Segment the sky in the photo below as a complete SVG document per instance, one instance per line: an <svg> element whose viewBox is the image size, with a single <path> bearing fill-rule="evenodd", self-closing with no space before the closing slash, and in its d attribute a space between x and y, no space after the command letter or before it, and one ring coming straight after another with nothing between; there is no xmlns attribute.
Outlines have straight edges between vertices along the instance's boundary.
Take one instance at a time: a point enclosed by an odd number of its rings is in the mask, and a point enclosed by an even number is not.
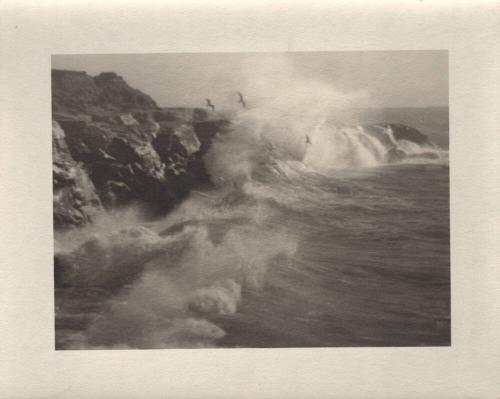
<svg viewBox="0 0 500 399"><path fill-rule="evenodd" d="M93 76L103 72L113 71L122 76L132 86L148 94L161 106L205 106L205 98L210 98L214 104L228 105L238 100L237 91L243 92L248 102L259 95L272 96L275 87L295 86L299 81L303 87L318 85L349 96L352 106L367 107L423 107L448 105L448 51L428 51L381 51L325 52L261 53L197 53L56 55L52 55L52 68L83 71Z"/></svg>

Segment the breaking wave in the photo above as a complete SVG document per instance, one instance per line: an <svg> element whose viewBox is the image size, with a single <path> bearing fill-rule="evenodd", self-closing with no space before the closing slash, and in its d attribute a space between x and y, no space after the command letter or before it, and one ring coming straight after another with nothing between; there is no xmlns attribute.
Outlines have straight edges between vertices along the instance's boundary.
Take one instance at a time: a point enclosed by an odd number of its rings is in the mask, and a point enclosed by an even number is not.
<svg viewBox="0 0 500 399"><path fill-rule="evenodd" d="M164 348L209 347L226 334L212 318L235 314L244 290L259 290L264 282L267 268L288 262L295 252L296 244L295 239L282 229L262 226L260 221L265 210L258 204L240 205L233 213L223 204L217 204L210 213L213 198L195 195L168 218L147 228L143 226L125 228L117 232L97 234L72 251L56 254L56 280L64 281L70 288L60 287L61 304L57 312L62 330L76 320L80 302L89 306L89 301L78 296L77 289L91 288L105 294L96 297L94 313L80 309L81 317L87 320L84 332L70 333L60 340L60 346L68 348ZM64 292L73 297L74 307L69 306ZM197 212L202 206L205 212Z"/></svg>

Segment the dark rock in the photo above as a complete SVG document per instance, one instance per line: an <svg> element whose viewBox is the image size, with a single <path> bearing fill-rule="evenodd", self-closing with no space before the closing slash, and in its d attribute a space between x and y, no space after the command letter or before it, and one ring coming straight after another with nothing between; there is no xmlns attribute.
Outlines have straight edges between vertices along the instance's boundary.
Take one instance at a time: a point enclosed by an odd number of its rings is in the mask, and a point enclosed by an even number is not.
<svg viewBox="0 0 500 399"><path fill-rule="evenodd" d="M81 113L87 113L89 107L97 105L97 99L100 93L100 90L95 83L93 78L83 72L56 70L52 70L52 106L53 112L62 112L75 115Z"/></svg>
<svg viewBox="0 0 500 399"><path fill-rule="evenodd" d="M129 186L123 182L119 182L111 180L106 182L100 196L103 203L107 208L111 208L121 206L131 202L133 197L132 192Z"/></svg>
<svg viewBox="0 0 500 399"><path fill-rule="evenodd" d="M99 98L100 103L108 104L119 112L127 112L135 110L152 109L158 108L158 107L152 98L138 90L130 87L122 77L112 72L105 72L107 73L102 73L94 78L97 87L101 90Z"/></svg>
<svg viewBox="0 0 500 399"><path fill-rule="evenodd" d="M391 124L386 124L364 125L363 128L365 132L375 137L385 146L389 148L395 144L387 133L387 130L391 130L393 139L397 141L404 140L412 142L421 145L431 145L428 137L416 129L402 124L389 123Z"/></svg>
<svg viewBox="0 0 500 399"><path fill-rule="evenodd" d="M158 107L151 97L134 88L130 87L123 78L113 73L103 73L94 78L82 72L59 70L52 70L52 106L53 112L66 113L73 115L82 114L101 116L109 114L124 113L132 111L158 109Z"/></svg>
<svg viewBox="0 0 500 399"><path fill-rule="evenodd" d="M111 156L115 158L119 162L125 164L130 164L141 161L141 157L135 150L133 146L126 139L119 137L115 137L111 142L109 146L108 150Z"/></svg>
<svg viewBox="0 0 500 399"><path fill-rule="evenodd" d="M111 139L111 134L97 126L80 120L76 121L61 121L60 124L65 133L66 138L66 142L74 160L87 163L100 160L107 157L106 148Z"/></svg>
<svg viewBox="0 0 500 399"><path fill-rule="evenodd" d="M228 130L229 126L229 122L222 120L217 120L213 121L193 122L193 128L201 144L201 150L203 153L207 151L209 147L213 140L218 134Z"/></svg>
<svg viewBox="0 0 500 399"><path fill-rule="evenodd" d="M201 184L210 184L204 166L203 157L214 137L228 127L226 122L219 120L211 120L207 110L188 108L159 108L150 97L131 87L119 76L114 73L104 73L93 78L82 72L53 70L52 75L53 105L53 119L59 123L63 132L61 138L54 141L54 171L55 219L58 227L68 225L82 224L90 220L86 212L80 212L90 202L102 203L107 209L132 203L144 204L155 215L168 211L189 194L190 189ZM67 189L71 186L87 186L94 196L91 202L85 190ZM56 162L62 155L65 162Z"/></svg>

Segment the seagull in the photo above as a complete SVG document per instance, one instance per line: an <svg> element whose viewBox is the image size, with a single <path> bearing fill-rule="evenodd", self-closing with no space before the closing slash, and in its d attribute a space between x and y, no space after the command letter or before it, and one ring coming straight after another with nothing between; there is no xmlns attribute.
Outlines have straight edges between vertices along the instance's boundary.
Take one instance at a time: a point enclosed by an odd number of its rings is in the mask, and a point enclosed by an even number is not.
<svg viewBox="0 0 500 399"><path fill-rule="evenodd" d="M211 100L207 98L206 100L205 98L207 105L208 108L209 106L212 110L213 113L215 111L215 107L211 102Z"/></svg>
<svg viewBox="0 0 500 399"><path fill-rule="evenodd" d="M239 103L242 104L243 107L246 108L246 104L243 98L243 96L240 92L236 93L239 95Z"/></svg>

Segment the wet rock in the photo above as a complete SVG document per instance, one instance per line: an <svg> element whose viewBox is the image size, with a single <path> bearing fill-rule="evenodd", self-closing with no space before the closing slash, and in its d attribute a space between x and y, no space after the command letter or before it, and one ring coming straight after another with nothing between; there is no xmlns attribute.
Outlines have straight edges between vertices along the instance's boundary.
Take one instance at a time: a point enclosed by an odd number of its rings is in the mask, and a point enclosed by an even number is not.
<svg viewBox="0 0 500 399"><path fill-rule="evenodd" d="M152 216L166 212L187 196L192 188L202 184L210 184L204 167L203 156L215 136L225 129L224 121L213 120L206 110L189 108L159 108L150 97L131 87L119 76L113 73L103 73L93 78L83 72L63 71L52 71L53 109L53 118L60 127L54 139L54 178L55 218L58 226L83 224L90 220L87 214L82 211L89 201L85 190L80 194L75 189L61 191L62 187L85 186L93 195L93 200L108 209L133 203L141 204L150 210Z"/></svg>

